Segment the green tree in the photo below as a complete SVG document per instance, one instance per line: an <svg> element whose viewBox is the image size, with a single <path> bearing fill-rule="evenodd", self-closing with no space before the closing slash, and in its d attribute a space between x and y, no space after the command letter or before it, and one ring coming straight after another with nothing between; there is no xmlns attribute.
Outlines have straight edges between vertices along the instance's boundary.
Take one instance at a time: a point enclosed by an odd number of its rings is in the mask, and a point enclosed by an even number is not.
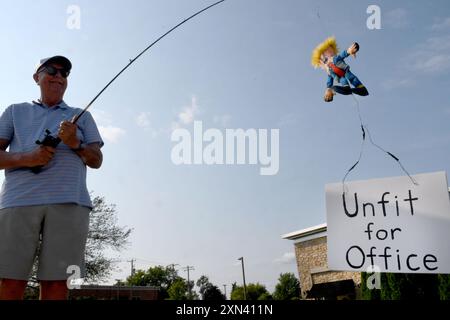
<svg viewBox="0 0 450 320"><path fill-rule="evenodd" d="M382 280L384 276L388 281L382 281L381 294L381 299L398 300L406 300L415 299L413 300L421 299L432 300L439 299L439 285L438 276L434 274L388 274L382 274ZM382 286L384 282L385 286Z"/></svg>
<svg viewBox="0 0 450 320"><path fill-rule="evenodd" d="M98 282L106 279L110 277L111 273L114 269L113 265L114 259L106 256L106 250L112 250L120 253L129 244L128 239L133 229L117 225L117 212L115 204L108 204L104 197L96 196L92 198L93 208L90 214L90 221L88 237L86 245L86 275L85 280L89 282Z"/></svg>
<svg viewBox="0 0 450 320"><path fill-rule="evenodd" d="M442 275L430 274L411 274L389 273L381 273L380 275L381 289L368 290L366 283L368 274L362 272L362 295L363 299L374 300L416 300L420 299L425 300L436 300L440 298L442 299L442 293L446 291L440 289L445 286Z"/></svg>
<svg viewBox="0 0 450 320"><path fill-rule="evenodd" d="M195 283L193 280L191 280L188 282L186 281L188 289L188 293L187 296L188 300L198 300L200 299L198 294L197 293L194 289Z"/></svg>
<svg viewBox="0 0 450 320"><path fill-rule="evenodd" d="M448 274L440 274L439 276L438 274L439 288L439 294L440 300L450 300L450 275Z"/></svg>
<svg viewBox="0 0 450 320"><path fill-rule="evenodd" d="M291 300L300 298L300 284L298 280L293 273L281 273L274 291L273 296L274 300Z"/></svg>
<svg viewBox="0 0 450 320"><path fill-rule="evenodd" d="M176 279L170 286L168 290L168 292L169 300L188 300L188 287L187 282L183 279Z"/></svg>
<svg viewBox="0 0 450 320"><path fill-rule="evenodd" d="M380 290L378 289L369 289L367 286L367 282L368 278L373 274L370 273L362 272L361 275L361 296L363 300L380 300Z"/></svg>
<svg viewBox="0 0 450 320"><path fill-rule="evenodd" d="M258 298L257 300L261 300L264 301L269 300L273 300L273 296L268 292L261 294Z"/></svg>
<svg viewBox="0 0 450 320"><path fill-rule="evenodd" d="M251 283L247 285L247 300L271 300L272 298L270 294L264 285L257 283ZM231 296L231 300L244 300L244 290L243 286L239 286L234 283L232 287Z"/></svg>
<svg viewBox="0 0 450 320"><path fill-rule="evenodd" d="M152 286L160 288L160 299L165 299L169 298L168 290L173 283L178 280L183 280L173 266L157 266L151 267L146 271L142 270L137 270L133 275L128 277L126 281L127 285L132 286Z"/></svg>
<svg viewBox="0 0 450 320"><path fill-rule="evenodd" d="M243 286L238 286L235 281L235 283L232 284L232 288L230 296L230 300L244 300L244 291Z"/></svg>
<svg viewBox="0 0 450 320"><path fill-rule="evenodd" d="M221 301L226 300L226 298L219 288L210 282L208 277L203 275L197 280L197 286L199 287L199 291L202 298L202 300L211 301Z"/></svg>

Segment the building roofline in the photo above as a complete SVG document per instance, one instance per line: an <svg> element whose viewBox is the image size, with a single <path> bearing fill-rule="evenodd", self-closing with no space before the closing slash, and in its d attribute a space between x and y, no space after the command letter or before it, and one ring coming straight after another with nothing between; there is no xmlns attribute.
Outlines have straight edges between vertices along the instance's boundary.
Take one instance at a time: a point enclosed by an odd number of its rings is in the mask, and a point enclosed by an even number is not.
<svg viewBox="0 0 450 320"><path fill-rule="evenodd" d="M303 238L312 235L323 232L326 232L327 228L327 224L323 222L323 224L318 225L307 228L289 233L285 234L281 236L283 239L291 240L295 240Z"/></svg>

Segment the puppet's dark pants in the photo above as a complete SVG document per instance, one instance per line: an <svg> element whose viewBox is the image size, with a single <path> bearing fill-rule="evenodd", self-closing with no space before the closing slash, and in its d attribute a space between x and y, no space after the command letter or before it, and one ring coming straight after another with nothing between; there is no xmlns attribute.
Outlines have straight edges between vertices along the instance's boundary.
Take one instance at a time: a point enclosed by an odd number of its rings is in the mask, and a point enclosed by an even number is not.
<svg viewBox="0 0 450 320"><path fill-rule="evenodd" d="M362 85L361 81L349 70L351 69L347 69L344 77L340 77L339 82L340 84L344 86L348 86L350 81L352 86L356 88L361 85Z"/></svg>

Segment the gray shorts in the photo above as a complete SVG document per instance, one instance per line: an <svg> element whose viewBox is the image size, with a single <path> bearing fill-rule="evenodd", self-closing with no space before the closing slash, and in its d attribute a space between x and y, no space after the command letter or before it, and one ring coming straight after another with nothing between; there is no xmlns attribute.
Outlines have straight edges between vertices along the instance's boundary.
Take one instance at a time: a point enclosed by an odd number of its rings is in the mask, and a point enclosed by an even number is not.
<svg viewBox="0 0 450 320"><path fill-rule="evenodd" d="M85 267L84 255L89 226L89 218L90 208L72 204L57 204L53 205L46 205L17 207L0 209L0 278L23 280L28 280L31 273L34 260L38 254L38 265L37 276L38 280L66 280L73 272L67 273L67 267L72 266L78 266L81 272L80 277L84 277Z"/></svg>

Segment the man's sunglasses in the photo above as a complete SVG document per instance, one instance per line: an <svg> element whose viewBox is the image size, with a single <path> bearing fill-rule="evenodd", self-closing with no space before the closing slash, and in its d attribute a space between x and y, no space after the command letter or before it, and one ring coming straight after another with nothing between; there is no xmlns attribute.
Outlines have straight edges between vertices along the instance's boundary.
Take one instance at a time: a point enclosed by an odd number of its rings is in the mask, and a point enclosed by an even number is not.
<svg viewBox="0 0 450 320"><path fill-rule="evenodd" d="M43 66L39 71L39 72L44 71L49 75L54 76L59 72L60 74L63 78L67 78L69 76L70 72L70 71L63 68L56 68L52 66Z"/></svg>

